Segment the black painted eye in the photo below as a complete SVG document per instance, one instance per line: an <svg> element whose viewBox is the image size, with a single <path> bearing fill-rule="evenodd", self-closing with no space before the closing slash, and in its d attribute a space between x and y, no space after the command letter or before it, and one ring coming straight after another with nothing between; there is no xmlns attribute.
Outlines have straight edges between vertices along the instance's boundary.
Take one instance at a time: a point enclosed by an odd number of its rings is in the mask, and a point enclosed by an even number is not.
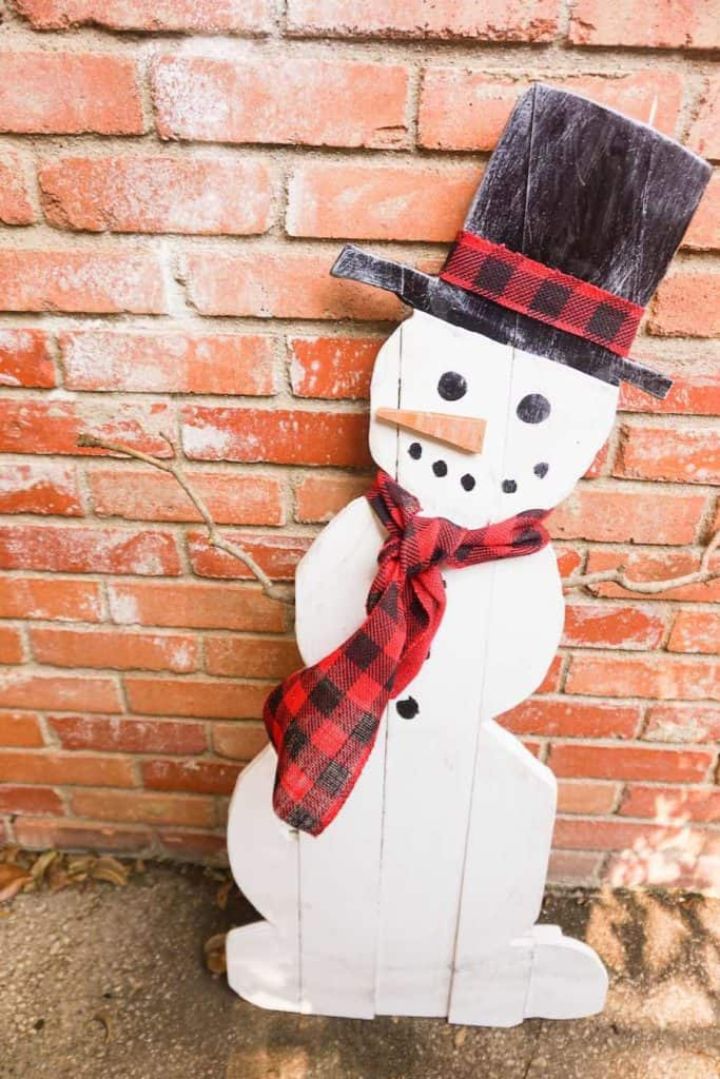
<svg viewBox="0 0 720 1079"><path fill-rule="evenodd" d="M548 472L549 468L549 464L545 462L540 462L535 465L533 470L535 475L540 478L544 478Z"/></svg>
<svg viewBox="0 0 720 1079"><path fill-rule="evenodd" d="M536 424L545 421L550 414L551 410L550 402L542 394L531 394L524 397L519 403L516 410L518 418L526 423Z"/></svg>
<svg viewBox="0 0 720 1079"><path fill-rule="evenodd" d="M467 383L463 376L456 372L446 372L441 377L438 383L438 392L441 397L448 401L456 401L463 397L467 391Z"/></svg>

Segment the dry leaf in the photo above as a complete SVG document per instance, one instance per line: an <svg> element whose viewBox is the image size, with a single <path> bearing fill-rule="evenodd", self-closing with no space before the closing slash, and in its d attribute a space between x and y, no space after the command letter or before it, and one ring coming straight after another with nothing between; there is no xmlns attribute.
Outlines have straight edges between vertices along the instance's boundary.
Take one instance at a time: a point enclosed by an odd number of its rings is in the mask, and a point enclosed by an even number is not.
<svg viewBox="0 0 720 1079"><path fill-rule="evenodd" d="M58 852L54 850L49 850L40 855L33 864L30 870L30 874L35 882L40 883L43 879L47 870L58 856Z"/></svg>
<svg viewBox="0 0 720 1079"><path fill-rule="evenodd" d="M104 1027L106 1040L108 1042L112 1040L113 1034L113 1024L112 1017L108 1011L101 1011L96 1013L92 1017L93 1021L100 1023Z"/></svg>
<svg viewBox="0 0 720 1079"><path fill-rule="evenodd" d="M22 868L13 864L0 864L0 902L10 901L32 880L31 876Z"/></svg>
<svg viewBox="0 0 720 1079"><path fill-rule="evenodd" d="M214 935L205 942L204 947L205 964L208 970L214 974L222 974L226 972L226 958L225 949L226 933L220 933Z"/></svg>
<svg viewBox="0 0 720 1079"><path fill-rule="evenodd" d="M233 885L233 880L228 880L220 886L217 890L215 898L216 905L223 911L227 908L229 898Z"/></svg>
<svg viewBox="0 0 720 1079"><path fill-rule="evenodd" d="M129 868L119 861L111 856L102 856L97 859L92 867L90 875L93 879L103 881L118 886L126 886L129 876Z"/></svg>

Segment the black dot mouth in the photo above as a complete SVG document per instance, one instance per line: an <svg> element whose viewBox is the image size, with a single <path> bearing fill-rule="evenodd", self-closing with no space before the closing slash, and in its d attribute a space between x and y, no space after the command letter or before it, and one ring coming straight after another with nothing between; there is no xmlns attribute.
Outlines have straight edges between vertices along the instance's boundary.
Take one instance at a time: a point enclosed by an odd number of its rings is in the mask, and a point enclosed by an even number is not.
<svg viewBox="0 0 720 1079"><path fill-rule="evenodd" d="M517 484L515 480L506 479L502 483L502 491L507 494L511 494L517 492Z"/></svg>
<svg viewBox="0 0 720 1079"><path fill-rule="evenodd" d="M438 478L442 478L446 476L448 472L448 468L447 463L441 459L434 462L432 466L432 471Z"/></svg>
<svg viewBox="0 0 720 1079"><path fill-rule="evenodd" d="M464 490L469 492L473 490L476 485L476 479L469 473L462 476L460 481L462 486Z"/></svg>

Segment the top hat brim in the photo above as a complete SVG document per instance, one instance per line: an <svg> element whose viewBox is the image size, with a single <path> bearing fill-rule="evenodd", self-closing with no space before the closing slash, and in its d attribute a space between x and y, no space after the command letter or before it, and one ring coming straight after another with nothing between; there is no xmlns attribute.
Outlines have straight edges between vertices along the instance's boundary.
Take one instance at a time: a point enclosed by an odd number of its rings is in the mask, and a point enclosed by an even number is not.
<svg viewBox="0 0 720 1079"><path fill-rule="evenodd" d="M669 378L639 363L626 359L599 345L522 314L421 271L363 251L353 245L345 245L331 270L332 276L359 281L393 293L404 303L450 323L484 335L500 343L511 345L529 353L538 354L614 385L627 382L658 398L665 398L672 384Z"/></svg>

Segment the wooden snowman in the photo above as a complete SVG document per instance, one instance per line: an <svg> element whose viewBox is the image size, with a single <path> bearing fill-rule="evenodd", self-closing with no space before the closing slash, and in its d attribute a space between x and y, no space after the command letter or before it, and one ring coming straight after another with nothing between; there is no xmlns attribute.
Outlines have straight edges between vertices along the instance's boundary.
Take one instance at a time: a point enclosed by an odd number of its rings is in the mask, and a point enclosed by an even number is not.
<svg viewBox="0 0 720 1079"><path fill-rule="evenodd" d="M232 801L227 839L234 879L265 920L231 931L227 945L228 982L239 995L264 1008L362 1018L383 1014L445 1017L456 1023L510 1026L528 1017L575 1018L602 1010L608 977L594 950L550 925L535 925L543 896L556 804L555 776L495 720L530 695L542 681L560 640L563 622L561 581L542 518L571 492L612 430L621 380L662 398L671 383L627 357L637 324L693 214L709 175L704 162L657 132L574 95L537 85L519 100L440 276L436 278L346 246L332 272L393 291L414 309L380 350L372 378L370 450L382 473L370 496L350 503L325 529L297 568L297 640L306 666L269 697L265 718L273 741L240 775Z"/></svg>

